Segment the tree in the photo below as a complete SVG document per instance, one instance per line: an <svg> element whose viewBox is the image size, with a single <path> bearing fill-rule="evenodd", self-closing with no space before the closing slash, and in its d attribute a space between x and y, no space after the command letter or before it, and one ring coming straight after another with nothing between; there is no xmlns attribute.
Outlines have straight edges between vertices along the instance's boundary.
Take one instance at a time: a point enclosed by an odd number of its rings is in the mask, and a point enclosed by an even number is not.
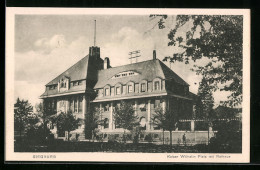
<svg viewBox="0 0 260 170"><path fill-rule="evenodd" d="M156 125L157 127L163 130L163 146L164 144L164 136L165 126L166 122L165 124L166 118L164 112L163 113L162 109L156 109L152 119L153 120L152 124Z"/></svg>
<svg viewBox="0 0 260 170"><path fill-rule="evenodd" d="M197 103L195 106L195 118L203 119L207 118L207 119L216 117L214 116L216 115L211 115L213 109L214 103L214 99L212 95L213 95L212 91L213 91L211 86L209 85L207 80L204 78L202 78L202 80L200 83L198 91L198 98L199 98Z"/></svg>
<svg viewBox="0 0 260 170"><path fill-rule="evenodd" d="M33 115L33 108L29 102L27 101L29 100L20 100L18 97L17 100L15 104L14 105L14 127L15 131L18 131L20 136L20 140L22 137L22 132L26 130L29 125L31 119Z"/></svg>
<svg viewBox="0 0 260 170"><path fill-rule="evenodd" d="M53 111L47 110L43 103L41 101L40 103L35 105L35 107L37 114L38 118L42 125L41 125L43 136L45 136L44 139L46 139L46 138L50 133L49 129L47 128L47 124L51 122L54 122L55 116L56 118L56 113Z"/></svg>
<svg viewBox="0 0 260 170"><path fill-rule="evenodd" d="M121 101L121 103L115 107L114 116L113 114L114 118L116 125L116 126L120 127L124 129L124 136L125 138L125 134L126 130L130 130L129 131L133 130L133 128L139 125L138 118L139 117L135 115L135 112L132 105L131 104L124 101Z"/></svg>
<svg viewBox="0 0 260 170"><path fill-rule="evenodd" d="M185 15L176 15L176 24L170 31L168 35L169 41L167 46L177 46L181 48L182 52L173 54L172 56L168 56L164 58L164 61L168 61L172 63L176 61L185 62L185 64L189 64L192 59L195 63L198 60L208 59L210 61L206 64L201 66L197 65L194 65L193 71L203 76L207 82L214 90L229 91L232 93L223 104L227 106L232 106L232 107L240 105L242 101L242 66L243 22L243 17L238 15ZM167 15L152 15L149 17L160 17L158 24L160 30L166 27L164 25L167 20ZM188 27L187 35L181 36L178 32Z"/></svg>
<svg viewBox="0 0 260 170"><path fill-rule="evenodd" d="M154 124L163 129L163 142L164 140L164 131L167 130L170 132L170 146L172 146L172 131L176 129L178 120L178 116L172 111L168 110L170 109L163 110L162 108L158 108L155 110L155 114L153 116L153 124Z"/></svg>
<svg viewBox="0 0 260 170"><path fill-rule="evenodd" d="M68 142L70 137L70 132L78 128L79 125L81 120L78 118L77 120L76 118L71 111L69 111L66 113L62 112L58 115L57 116L55 121L57 126L57 130L63 131L67 131L68 133Z"/></svg>
<svg viewBox="0 0 260 170"><path fill-rule="evenodd" d="M220 121L218 131L215 136L210 139L209 147L211 152L214 153L241 153L242 151L242 132L239 128L237 123L239 123L237 121L233 120L229 120L225 121Z"/></svg>
<svg viewBox="0 0 260 170"><path fill-rule="evenodd" d="M90 128L92 136L93 141L94 140L94 136L96 136L99 130L98 131L98 126L104 126L104 120L103 116L104 110L103 108L97 107L93 108L93 106L90 110L88 115L92 117L89 118L92 120L85 120L86 122L87 125L88 123L88 128Z"/></svg>

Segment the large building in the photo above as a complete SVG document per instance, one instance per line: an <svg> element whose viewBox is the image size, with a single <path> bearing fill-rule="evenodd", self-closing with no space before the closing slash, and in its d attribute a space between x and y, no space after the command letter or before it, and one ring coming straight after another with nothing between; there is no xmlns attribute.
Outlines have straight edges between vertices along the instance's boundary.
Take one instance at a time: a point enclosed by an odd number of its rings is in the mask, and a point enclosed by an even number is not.
<svg viewBox="0 0 260 170"><path fill-rule="evenodd" d="M47 84L45 92L40 97L43 101L46 108L49 114L56 114L60 112L67 112L71 110L75 116L84 120L77 130L73 131L72 134L79 134L79 140L91 138L91 130L88 124L90 116L90 111L91 107L98 107L103 110L102 115L104 121L104 125L99 127L101 133L108 134L119 134L123 132L123 128L118 128L113 119L113 108L122 100L132 103L141 125L145 133L153 133L156 137L160 137L162 130L153 124L153 115L156 107L172 110L182 120L192 119L194 101L195 95L189 91L189 85L181 78L156 57L156 51L151 52L151 59L146 61L115 67L111 67L109 58L107 56L104 60L100 58L100 47L93 46L89 48L89 54ZM194 122L189 122L188 127L180 127L176 130L194 131ZM57 138L65 136L64 132L58 132L55 127L51 129Z"/></svg>

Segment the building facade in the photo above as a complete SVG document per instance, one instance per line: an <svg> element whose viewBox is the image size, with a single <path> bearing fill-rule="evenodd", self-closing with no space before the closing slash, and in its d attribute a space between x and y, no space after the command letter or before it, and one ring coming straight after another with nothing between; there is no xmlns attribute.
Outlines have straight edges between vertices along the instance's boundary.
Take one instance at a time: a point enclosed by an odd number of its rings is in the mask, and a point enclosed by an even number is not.
<svg viewBox="0 0 260 170"><path fill-rule="evenodd" d="M78 129L72 132L72 139L77 133L79 136L78 140L82 140L91 138L91 128L88 123L91 118L90 114L91 108L100 108L102 112L103 125L98 127L103 134L119 134L123 132L123 128L118 128L113 119L113 112L114 108L120 101L124 100L132 104L141 126L145 133L152 133L159 138L163 130L152 123L153 116L157 107L170 110L177 114L179 119L192 119L196 96L189 91L189 85L181 78L156 57L156 51L154 51L151 60L115 67L111 67L109 58L107 56L104 60L100 58L100 47L89 47L89 54L74 65L58 76L47 84L45 92L40 96L49 114L57 114L61 112L65 112L72 111L75 116L83 120ZM194 132L194 122L189 121L187 125L183 124L176 129L176 133L181 130ZM57 138L62 137L66 137L66 133L57 131L56 127L50 127Z"/></svg>

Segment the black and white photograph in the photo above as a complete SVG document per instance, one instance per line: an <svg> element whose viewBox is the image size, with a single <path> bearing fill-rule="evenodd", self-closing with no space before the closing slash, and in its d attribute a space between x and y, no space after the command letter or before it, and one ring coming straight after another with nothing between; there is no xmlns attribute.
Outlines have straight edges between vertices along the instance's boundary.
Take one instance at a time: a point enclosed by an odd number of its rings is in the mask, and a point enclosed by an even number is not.
<svg viewBox="0 0 260 170"><path fill-rule="evenodd" d="M213 9L137 9L61 9L7 8L7 25L6 66L6 147L6 159L24 161L73 161L132 162L249 162L250 114L250 10L242 9L219 10Z"/></svg>

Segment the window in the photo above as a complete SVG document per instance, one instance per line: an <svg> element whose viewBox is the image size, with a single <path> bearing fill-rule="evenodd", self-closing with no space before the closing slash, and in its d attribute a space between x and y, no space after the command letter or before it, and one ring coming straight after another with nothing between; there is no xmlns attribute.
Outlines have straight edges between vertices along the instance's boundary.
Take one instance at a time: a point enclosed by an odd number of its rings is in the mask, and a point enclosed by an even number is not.
<svg viewBox="0 0 260 170"><path fill-rule="evenodd" d="M80 96L78 102L78 112L82 112L82 102L83 98L84 97Z"/></svg>
<svg viewBox="0 0 260 170"><path fill-rule="evenodd" d="M159 90L160 89L159 85L159 81L155 81L155 90Z"/></svg>
<svg viewBox="0 0 260 170"><path fill-rule="evenodd" d="M120 88L120 87L116 87L116 95L120 95L120 91L121 93Z"/></svg>
<svg viewBox="0 0 260 170"><path fill-rule="evenodd" d="M61 88L66 88L66 81L63 79L62 78L60 85Z"/></svg>
<svg viewBox="0 0 260 170"><path fill-rule="evenodd" d="M110 119L106 118L104 120L104 129L107 129L109 126L109 120Z"/></svg>
<svg viewBox="0 0 260 170"><path fill-rule="evenodd" d="M74 112L78 112L78 103L76 97L74 100Z"/></svg>
<svg viewBox="0 0 260 170"><path fill-rule="evenodd" d="M109 96L109 88L106 88L105 91L105 96Z"/></svg>
<svg viewBox="0 0 260 170"><path fill-rule="evenodd" d="M155 100L155 108L157 108L161 106L161 101L159 100Z"/></svg>
<svg viewBox="0 0 260 170"><path fill-rule="evenodd" d="M132 85L128 85L128 93L134 92L133 91L133 86Z"/></svg>
<svg viewBox="0 0 260 170"><path fill-rule="evenodd" d="M145 92L146 90L146 83L142 83L141 86L141 92Z"/></svg>
<svg viewBox="0 0 260 170"><path fill-rule="evenodd" d="M130 76L138 75L139 73L132 71L124 71L126 72L122 72L117 74L112 77L112 79L117 78L121 78L125 77Z"/></svg>
<svg viewBox="0 0 260 170"><path fill-rule="evenodd" d="M73 81L73 86L75 86L82 85L82 81L75 81L74 83Z"/></svg>
<svg viewBox="0 0 260 170"><path fill-rule="evenodd" d="M56 85L53 85L49 86L49 89L51 90L56 89Z"/></svg>
<svg viewBox="0 0 260 170"><path fill-rule="evenodd" d="M74 112L73 99L71 98L69 99L70 109L69 107L70 111Z"/></svg>
<svg viewBox="0 0 260 170"><path fill-rule="evenodd" d="M104 111L109 111L109 104L108 103L106 104L105 105Z"/></svg>

